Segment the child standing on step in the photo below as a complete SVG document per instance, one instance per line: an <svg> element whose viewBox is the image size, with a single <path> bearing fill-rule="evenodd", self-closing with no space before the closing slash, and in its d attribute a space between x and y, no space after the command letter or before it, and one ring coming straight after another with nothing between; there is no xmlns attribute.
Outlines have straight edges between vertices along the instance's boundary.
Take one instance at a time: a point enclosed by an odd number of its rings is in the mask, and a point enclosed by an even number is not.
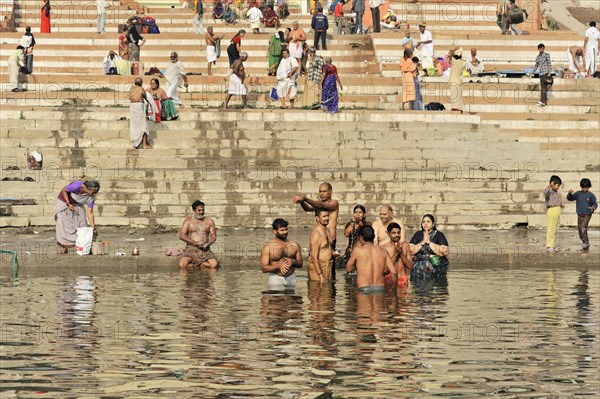
<svg viewBox="0 0 600 399"><path fill-rule="evenodd" d="M576 201L576 210L578 217L578 228L579 236L583 243L582 248L583 251L588 251L590 246L587 232L587 228L593 213L598 207L597 201L595 195L589 191L591 187L591 181L584 177L580 182L581 190L576 192L570 189L567 198L570 201Z"/></svg>
<svg viewBox="0 0 600 399"><path fill-rule="evenodd" d="M555 242L560 219L561 209L565 206L557 192L562 184L562 180L557 175L552 175L548 187L543 191L547 210L547 234L546 238L547 252L552 253L558 252L560 250L555 246Z"/></svg>

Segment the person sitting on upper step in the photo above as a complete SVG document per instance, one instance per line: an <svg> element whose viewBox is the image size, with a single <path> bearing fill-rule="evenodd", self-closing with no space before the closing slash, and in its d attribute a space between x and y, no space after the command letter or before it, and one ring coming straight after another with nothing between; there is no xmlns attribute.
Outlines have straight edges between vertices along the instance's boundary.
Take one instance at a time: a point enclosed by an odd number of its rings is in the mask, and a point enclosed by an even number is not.
<svg viewBox="0 0 600 399"><path fill-rule="evenodd" d="M218 19L222 19L222 18L224 14L224 7L221 1L219 0L215 0L213 11L212 16L213 14L213 19L217 20Z"/></svg>
<svg viewBox="0 0 600 399"><path fill-rule="evenodd" d="M107 56L104 58L103 63L103 69L105 74L108 75L117 75L117 68L114 61L122 59L112 50L110 50Z"/></svg>
<svg viewBox="0 0 600 399"><path fill-rule="evenodd" d="M465 64L465 68L469 73L472 76L478 76L479 74L484 72L485 68L483 62L479 60L478 56L477 55L477 49L472 47L471 52L471 60Z"/></svg>

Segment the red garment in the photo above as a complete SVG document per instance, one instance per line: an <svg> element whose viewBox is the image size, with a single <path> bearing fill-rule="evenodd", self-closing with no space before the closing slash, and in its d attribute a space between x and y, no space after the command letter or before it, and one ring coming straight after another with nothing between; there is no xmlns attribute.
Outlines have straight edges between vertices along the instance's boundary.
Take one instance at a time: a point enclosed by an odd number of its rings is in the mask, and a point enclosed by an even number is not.
<svg viewBox="0 0 600 399"><path fill-rule="evenodd" d="M241 36L237 36L232 39L232 42L236 44L240 44L241 46Z"/></svg>
<svg viewBox="0 0 600 399"><path fill-rule="evenodd" d="M51 33L50 18L50 16L46 17L46 12L45 8L42 8L40 13L41 19L40 32L43 33Z"/></svg>
<svg viewBox="0 0 600 399"><path fill-rule="evenodd" d="M341 2L338 2L335 7L334 10L334 16L338 17L342 17L344 15L343 12L343 6Z"/></svg>
<svg viewBox="0 0 600 399"><path fill-rule="evenodd" d="M327 64L323 66L322 71L325 77L329 76L330 75L336 75L337 73L337 68L333 65L327 65Z"/></svg>

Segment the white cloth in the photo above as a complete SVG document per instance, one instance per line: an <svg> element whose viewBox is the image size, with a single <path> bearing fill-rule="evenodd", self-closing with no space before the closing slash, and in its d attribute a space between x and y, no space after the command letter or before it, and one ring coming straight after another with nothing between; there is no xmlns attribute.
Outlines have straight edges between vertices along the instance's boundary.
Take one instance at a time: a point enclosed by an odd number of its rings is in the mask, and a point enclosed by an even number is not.
<svg viewBox="0 0 600 399"><path fill-rule="evenodd" d="M600 31L595 27L590 27L585 31L585 36L588 40L586 46L587 49L592 48L598 48L598 40L600 37Z"/></svg>
<svg viewBox="0 0 600 399"><path fill-rule="evenodd" d="M590 48L589 45L586 49L585 58L585 69L588 73L590 77L591 76L596 72L596 66L598 55L598 48Z"/></svg>
<svg viewBox="0 0 600 399"><path fill-rule="evenodd" d="M296 277L295 273L291 274L291 275L286 277L280 276L274 273L269 273L268 283L270 289L292 288L296 288Z"/></svg>
<svg viewBox="0 0 600 399"><path fill-rule="evenodd" d="M295 68L299 67L297 60L293 57L289 56L288 58L281 60L277 70L276 76L277 80L277 96L280 98L286 98L293 99L297 96L296 80L298 76L298 71L291 77L287 77L294 67Z"/></svg>
<svg viewBox="0 0 600 399"><path fill-rule="evenodd" d="M178 62L172 62L167 65L165 69L164 75L166 79L169 84L173 84L176 86L181 86L182 76L186 76L185 68L181 62L177 61Z"/></svg>
<svg viewBox="0 0 600 399"><path fill-rule="evenodd" d="M117 68L116 67L115 61L120 60L122 59L116 53L113 59L110 58L110 55L108 55L104 58L103 63L103 69L105 74L108 74L110 68L113 67Z"/></svg>
<svg viewBox="0 0 600 399"><path fill-rule="evenodd" d="M567 56L569 67L568 66L569 71L577 73L578 71L578 67L582 62L582 56L576 56L574 60L571 52L569 48L567 51Z"/></svg>
<svg viewBox="0 0 600 399"><path fill-rule="evenodd" d="M229 83L228 94L236 95L240 95L240 96L248 94L247 93L247 91L240 77L232 73L229 79Z"/></svg>
<svg viewBox="0 0 600 399"><path fill-rule="evenodd" d="M106 12L106 1L104 0L96 0L97 13L100 14L105 14Z"/></svg>
<svg viewBox="0 0 600 399"><path fill-rule="evenodd" d="M182 103L179 97L178 96L178 85L173 83L167 82L167 87L165 91L166 91L167 96L171 98L174 104L176 104L181 105Z"/></svg>
<svg viewBox="0 0 600 399"><path fill-rule="evenodd" d="M431 43L425 44L421 44L420 46L420 50L423 57L433 57L434 53L434 46L432 41ZM425 30L420 36L420 41L422 42L432 40L432 33L427 30Z"/></svg>
<svg viewBox="0 0 600 399"><path fill-rule="evenodd" d="M297 59L302 58L303 54L303 42L299 41L295 43L290 43L288 44L288 48L290 52L290 56Z"/></svg>
<svg viewBox="0 0 600 399"><path fill-rule="evenodd" d="M385 0L371 0L370 3L369 7L371 8L375 8L380 6L381 5L385 4Z"/></svg>
<svg viewBox="0 0 600 399"><path fill-rule="evenodd" d="M149 132L146 115L146 102L134 102L130 104L130 136L132 143L133 147L138 147L142 143L144 134L149 134Z"/></svg>
<svg viewBox="0 0 600 399"><path fill-rule="evenodd" d="M24 47L26 49L31 46L33 36L31 36L23 35L21 39L20 45Z"/></svg>
<svg viewBox="0 0 600 399"><path fill-rule="evenodd" d="M208 64L217 60L217 56L215 48L215 46L207 45L206 51L207 59Z"/></svg>
<svg viewBox="0 0 600 399"><path fill-rule="evenodd" d="M423 69L429 68L434 66L433 61L433 57L429 56L424 56L419 58Z"/></svg>
<svg viewBox="0 0 600 399"><path fill-rule="evenodd" d="M192 21L192 25L195 33L198 34L202 34L204 33L203 24L203 15L201 14L195 14L195 15Z"/></svg>
<svg viewBox="0 0 600 399"><path fill-rule="evenodd" d="M9 88L11 90L15 88L20 89L19 78L19 65L17 61L11 60L9 58L8 62L8 66L9 82L10 83Z"/></svg>
<svg viewBox="0 0 600 399"><path fill-rule="evenodd" d="M261 20L263 16L262 12L256 7L252 7L247 13L246 15L251 25L251 29L259 29L261 26Z"/></svg>

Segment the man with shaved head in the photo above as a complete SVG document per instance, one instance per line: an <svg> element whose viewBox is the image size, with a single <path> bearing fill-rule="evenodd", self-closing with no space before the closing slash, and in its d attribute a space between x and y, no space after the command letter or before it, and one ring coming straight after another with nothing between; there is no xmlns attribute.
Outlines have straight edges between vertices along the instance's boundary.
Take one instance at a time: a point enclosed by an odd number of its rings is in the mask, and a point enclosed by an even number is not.
<svg viewBox="0 0 600 399"><path fill-rule="evenodd" d="M313 212L317 209L323 209L329 211L329 222L327 226L332 243L332 246L335 250L336 236L336 229L338 221L339 205L338 201L332 199L332 185L327 182L323 182L319 187L319 196L320 200L313 200L302 194L293 197L293 202L300 205L307 212Z"/></svg>
<svg viewBox="0 0 600 399"><path fill-rule="evenodd" d="M399 219L395 219L393 215L393 209L389 204L385 204L380 207L379 213L380 219L373 222L372 226L375 231L375 235L374 244L378 246L382 246L389 242L390 240L387 230L388 225L393 222L397 223L401 228L401 235L400 242L406 242L406 228L403 220Z"/></svg>

